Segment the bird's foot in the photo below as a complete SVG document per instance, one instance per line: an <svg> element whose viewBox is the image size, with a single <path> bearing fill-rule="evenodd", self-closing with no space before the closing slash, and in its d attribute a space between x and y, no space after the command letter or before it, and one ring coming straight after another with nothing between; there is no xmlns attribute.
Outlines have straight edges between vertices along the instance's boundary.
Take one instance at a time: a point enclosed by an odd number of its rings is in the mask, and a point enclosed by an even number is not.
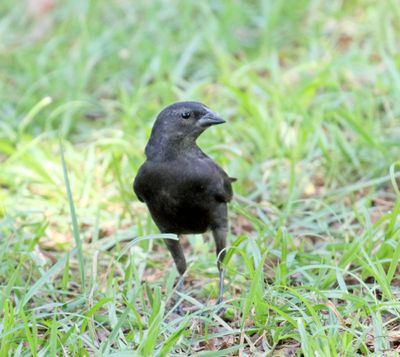
<svg viewBox="0 0 400 357"><path fill-rule="evenodd" d="M184 311L181 305L179 305L174 309L174 313L175 313L180 316L183 316L184 315Z"/></svg>
<svg viewBox="0 0 400 357"><path fill-rule="evenodd" d="M215 306L217 309L215 313L217 313L215 314L221 317L225 314L226 309L224 307L220 306L222 304L223 300L222 298L218 298L215 303Z"/></svg>

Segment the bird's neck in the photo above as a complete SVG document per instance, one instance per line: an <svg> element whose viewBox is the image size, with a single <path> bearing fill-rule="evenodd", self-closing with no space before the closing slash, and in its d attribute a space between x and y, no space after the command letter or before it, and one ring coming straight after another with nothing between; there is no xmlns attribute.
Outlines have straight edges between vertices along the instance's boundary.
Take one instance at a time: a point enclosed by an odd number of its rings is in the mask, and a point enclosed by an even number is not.
<svg viewBox="0 0 400 357"><path fill-rule="evenodd" d="M176 137L166 137L152 136L149 141L145 149L147 158L150 160L163 161L170 161L178 159L181 157L197 156L202 153L200 149L196 143L196 137L186 136L182 138Z"/></svg>

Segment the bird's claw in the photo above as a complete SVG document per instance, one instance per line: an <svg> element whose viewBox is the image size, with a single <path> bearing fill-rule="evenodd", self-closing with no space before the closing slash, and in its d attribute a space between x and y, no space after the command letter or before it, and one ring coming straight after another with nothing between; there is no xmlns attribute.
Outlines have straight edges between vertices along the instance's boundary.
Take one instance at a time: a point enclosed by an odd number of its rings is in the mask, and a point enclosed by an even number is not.
<svg viewBox="0 0 400 357"><path fill-rule="evenodd" d="M216 314L217 315L222 317L224 315L225 311L226 311L224 307L219 306L223 301L223 299L222 298L218 298L215 303L215 307L217 307L217 311L215 312Z"/></svg>
<svg viewBox="0 0 400 357"><path fill-rule="evenodd" d="M184 315L184 311L181 305L178 305L174 310L174 311L177 315L182 316Z"/></svg>

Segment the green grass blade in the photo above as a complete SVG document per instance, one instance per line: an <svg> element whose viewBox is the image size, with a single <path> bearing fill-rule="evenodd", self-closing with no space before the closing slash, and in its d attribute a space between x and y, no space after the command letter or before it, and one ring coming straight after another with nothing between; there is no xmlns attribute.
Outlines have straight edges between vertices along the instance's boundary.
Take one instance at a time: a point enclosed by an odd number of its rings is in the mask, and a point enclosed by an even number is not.
<svg viewBox="0 0 400 357"><path fill-rule="evenodd" d="M73 200L68 173L64 156L64 152L61 137L59 137L59 143L60 151L64 180L66 188L67 196L70 212L71 219L72 221L73 235L77 250L77 254L79 265L80 274L81 282L81 288L84 293L85 289L86 289L85 284L85 271L83 250L82 245L77 218L75 207Z"/></svg>

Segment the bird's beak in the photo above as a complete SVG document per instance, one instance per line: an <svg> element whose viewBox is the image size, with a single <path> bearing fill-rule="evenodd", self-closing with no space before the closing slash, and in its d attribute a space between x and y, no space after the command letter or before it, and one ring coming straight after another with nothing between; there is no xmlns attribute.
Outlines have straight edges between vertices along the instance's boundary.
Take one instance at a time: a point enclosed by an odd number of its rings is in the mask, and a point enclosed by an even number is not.
<svg viewBox="0 0 400 357"><path fill-rule="evenodd" d="M213 112L210 111L198 120L198 124L202 127L208 127L214 125L222 124L225 123L225 120L224 120L216 114Z"/></svg>

